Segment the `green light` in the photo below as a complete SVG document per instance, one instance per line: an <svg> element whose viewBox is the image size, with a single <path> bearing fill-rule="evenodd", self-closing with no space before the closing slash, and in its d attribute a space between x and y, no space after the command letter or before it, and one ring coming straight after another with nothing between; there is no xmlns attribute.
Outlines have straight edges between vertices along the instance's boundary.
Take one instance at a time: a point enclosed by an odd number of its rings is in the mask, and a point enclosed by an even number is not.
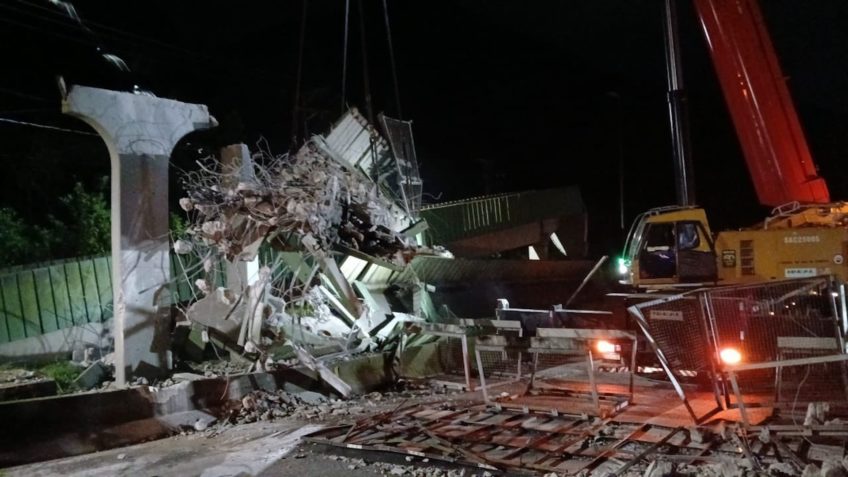
<svg viewBox="0 0 848 477"><path fill-rule="evenodd" d="M621 275L627 275L629 272L630 265L630 261L625 259L626 258L619 257L617 260L617 265L618 273Z"/></svg>

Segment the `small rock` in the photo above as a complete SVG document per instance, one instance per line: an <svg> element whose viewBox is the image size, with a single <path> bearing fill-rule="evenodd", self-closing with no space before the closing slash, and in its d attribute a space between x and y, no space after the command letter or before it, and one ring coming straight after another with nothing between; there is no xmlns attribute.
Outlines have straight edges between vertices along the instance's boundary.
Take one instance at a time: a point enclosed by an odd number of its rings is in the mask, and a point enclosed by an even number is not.
<svg viewBox="0 0 848 477"><path fill-rule="evenodd" d="M200 432L206 430L208 427L208 423L203 420L199 419L197 419L193 426L195 430L196 431Z"/></svg>
<svg viewBox="0 0 848 477"><path fill-rule="evenodd" d="M708 441L709 433L706 429L702 429L697 427L693 427L689 429L689 435L691 440L696 443L702 444Z"/></svg>
<svg viewBox="0 0 848 477"><path fill-rule="evenodd" d="M763 426L763 427L758 434L758 438L762 443L767 444L769 443L771 439L770 432L768 428L768 426Z"/></svg>
<svg viewBox="0 0 848 477"><path fill-rule="evenodd" d="M645 477L672 477L675 473L675 468L672 462L656 460L652 461L646 469L643 475Z"/></svg>
<svg viewBox="0 0 848 477"><path fill-rule="evenodd" d="M768 475L776 477L789 477L797 475L797 471L795 469L791 464L784 462L775 462L768 467Z"/></svg>
<svg viewBox="0 0 848 477"><path fill-rule="evenodd" d="M247 410L251 410L255 408L256 406L256 402L255 398L251 395L248 395L243 398L242 399L242 404L243 408Z"/></svg>
<svg viewBox="0 0 848 477"><path fill-rule="evenodd" d="M183 372L181 373L176 373L171 376L174 381L194 381L204 379L204 376L195 373Z"/></svg>
<svg viewBox="0 0 848 477"><path fill-rule="evenodd" d="M126 458L126 454L125 453L121 453L117 455L117 459L120 460L122 460Z"/></svg>
<svg viewBox="0 0 848 477"><path fill-rule="evenodd" d="M832 459L827 459L822 463L821 472L821 477L848 477L848 473L843 466L841 461L831 458Z"/></svg>
<svg viewBox="0 0 848 477"><path fill-rule="evenodd" d="M33 378L35 375L34 371L27 370L21 372L17 374L17 378L22 380L29 379Z"/></svg>
<svg viewBox="0 0 848 477"><path fill-rule="evenodd" d="M819 477L821 474L820 470L817 465L812 464L808 464L803 470L801 477Z"/></svg>
<svg viewBox="0 0 848 477"><path fill-rule="evenodd" d="M411 456L406 456L405 459L407 462L411 462L413 461L413 457Z"/></svg>

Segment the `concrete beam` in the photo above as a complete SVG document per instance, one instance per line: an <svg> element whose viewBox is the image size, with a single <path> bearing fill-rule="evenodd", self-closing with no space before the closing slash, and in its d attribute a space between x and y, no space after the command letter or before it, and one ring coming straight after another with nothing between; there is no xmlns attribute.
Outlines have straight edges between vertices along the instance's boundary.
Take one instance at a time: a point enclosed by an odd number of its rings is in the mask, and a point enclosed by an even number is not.
<svg viewBox="0 0 848 477"><path fill-rule="evenodd" d="M116 354L116 382L122 386L137 376L154 377L169 366L169 301L166 283L170 281L168 210L168 164L174 147L182 137L195 130L217 125L205 106L149 96L74 85L63 102L63 112L81 119L93 127L106 143L111 159L111 210L112 232L114 331Z"/></svg>

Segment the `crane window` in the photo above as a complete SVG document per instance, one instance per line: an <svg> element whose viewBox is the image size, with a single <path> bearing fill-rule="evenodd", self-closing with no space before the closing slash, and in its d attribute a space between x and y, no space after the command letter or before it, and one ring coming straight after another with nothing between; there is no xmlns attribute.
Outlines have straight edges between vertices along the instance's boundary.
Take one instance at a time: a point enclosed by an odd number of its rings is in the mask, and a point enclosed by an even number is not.
<svg viewBox="0 0 848 477"><path fill-rule="evenodd" d="M677 222L677 246L678 250L692 250L697 249L700 245L700 238L698 230L698 222Z"/></svg>
<svg viewBox="0 0 848 477"><path fill-rule="evenodd" d="M675 223L649 223L645 235L646 239L643 250L640 255L640 277L649 279L670 278L674 277L676 273L675 234Z"/></svg>
<svg viewBox="0 0 848 477"><path fill-rule="evenodd" d="M674 223L654 223L649 225L646 243L645 250L649 252L673 250L674 246Z"/></svg>

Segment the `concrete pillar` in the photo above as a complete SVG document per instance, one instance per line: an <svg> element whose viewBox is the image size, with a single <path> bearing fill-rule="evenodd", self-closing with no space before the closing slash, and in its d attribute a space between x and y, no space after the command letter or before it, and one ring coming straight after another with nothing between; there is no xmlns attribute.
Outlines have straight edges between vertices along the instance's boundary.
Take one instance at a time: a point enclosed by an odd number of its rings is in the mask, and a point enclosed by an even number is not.
<svg viewBox="0 0 848 477"><path fill-rule="evenodd" d="M222 171L225 175L222 181L224 186L230 188L236 188L239 182L252 182L255 178L251 155L246 144L235 144L223 147L220 151L220 156L222 167ZM259 267L259 261L257 257L250 261L237 260L233 264L226 260L225 265L227 288L240 293L247 285L251 285L258 279Z"/></svg>
<svg viewBox="0 0 848 477"><path fill-rule="evenodd" d="M166 283L170 281L169 240L168 164L173 148L182 137L195 130L215 126L215 122L204 105L187 104L172 100L143 95L78 86L74 86L63 102L63 112L82 119L93 127L105 141L111 157L111 206L113 297L116 379L118 385L123 385L139 376L150 378L160 375L169 367L169 298Z"/></svg>

